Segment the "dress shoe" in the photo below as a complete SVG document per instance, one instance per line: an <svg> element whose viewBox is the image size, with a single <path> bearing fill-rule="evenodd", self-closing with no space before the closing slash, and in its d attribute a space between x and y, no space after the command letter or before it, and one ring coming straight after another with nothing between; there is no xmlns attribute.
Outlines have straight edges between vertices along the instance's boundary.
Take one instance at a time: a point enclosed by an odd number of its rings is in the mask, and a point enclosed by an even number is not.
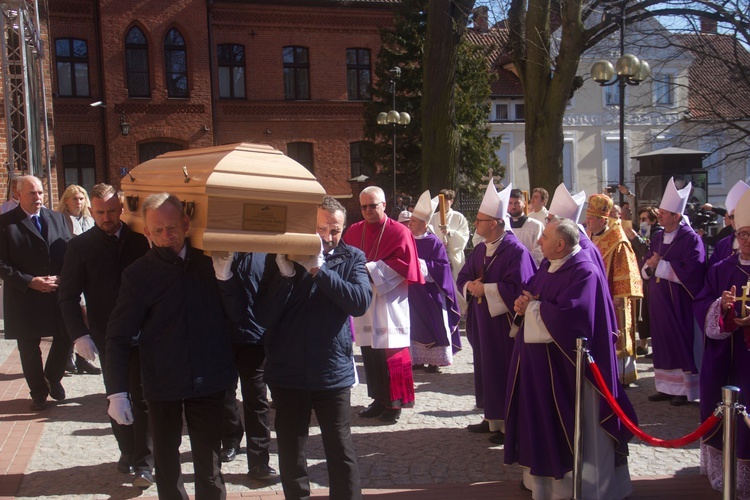
<svg viewBox="0 0 750 500"><path fill-rule="evenodd" d="M85 374L98 375L102 373L101 369L95 366L83 357L77 356L76 361L77 374Z"/></svg>
<svg viewBox="0 0 750 500"><path fill-rule="evenodd" d="M495 445L500 445L504 444L504 437L505 437L503 432L494 432L488 439L489 442Z"/></svg>
<svg viewBox="0 0 750 500"><path fill-rule="evenodd" d="M483 420L480 424L470 424L467 426L467 430L472 433L487 433L491 432L489 423L487 420Z"/></svg>
<svg viewBox="0 0 750 500"><path fill-rule="evenodd" d="M72 356L69 356L67 360L66 367L65 371L69 373L77 373L77 368L74 360Z"/></svg>
<svg viewBox="0 0 750 500"><path fill-rule="evenodd" d="M237 455L237 449L233 447L229 448L222 448L220 455L220 461L224 463L234 461Z"/></svg>
<svg viewBox="0 0 750 500"><path fill-rule="evenodd" d="M154 484L154 480L153 476L149 471L145 470L140 470L135 472L135 476L132 482L133 486L134 486L143 490L147 489Z"/></svg>
<svg viewBox="0 0 750 500"><path fill-rule="evenodd" d="M45 379L47 383L49 390L49 396L54 399L58 401L64 400L66 396L65 390L60 381L50 381L49 379Z"/></svg>
<svg viewBox="0 0 750 500"><path fill-rule="evenodd" d="M648 396L648 400L653 402L657 402L671 400L673 396L660 392L656 393Z"/></svg>
<svg viewBox="0 0 750 500"><path fill-rule="evenodd" d="M686 396L675 396L671 398L670 405L675 406L680 406L687 405L688 401Z"/></svg>
<svg viewBox="0 0 750 500"><path fill-rule="evenodd" d="M373 401L367 408L359 412L358 415L362 418L375 418L380 416L386 410L383 404L377 401Z"/></svg>
<svg viewBox="0 0 750 500"><path fill-rule="evenodd" d="M441 372L440 368L436 365L428 365L425 371L427 372L425 373L441 373Z"/></svg>
<svg viewBox="0 0 750 500"><path fill-rule="evenodd" d="M45 409L47 405L46 401L46 397L36 397L32 399L32 402L30 406L30 410L33 411L41 411Z"/></svg>
<svg viewBox="0 0 750 500"><path fill-rule="evenodd" d="M641 357L646 356L648 353L648 349L644 347L638 346L636 349L636 354Z"/></svg>
<svg viewBox="0 0 750 500"><path fill-rule="evenodd" d="M384 410L378 419L383 422L392 424L397 422L400 417L401 413L401 408L389 408Z"/></svg>
<svg viewBox="0 0 750 500"><path fill-rule="evenodd" d="M425 365L423 364L414 364L416 365L412 365L412 370L420 370L425 369Z"/></svg>
<svg viewBox="0 0 750 500"><path fill-rule="evenodd" d="M273 468L268 465L261 465L263 464L253 466L249 469L248 476L253 479L268 479L277 476L277 471Z"/></svg>
<svg viewBox="0 0 750 500"><path fill-rule="evenodd" d="M121 454L117 464L117 470L121 473L125 474L129 474L134 472L133 461L132 456L125 454Z"/></svg>

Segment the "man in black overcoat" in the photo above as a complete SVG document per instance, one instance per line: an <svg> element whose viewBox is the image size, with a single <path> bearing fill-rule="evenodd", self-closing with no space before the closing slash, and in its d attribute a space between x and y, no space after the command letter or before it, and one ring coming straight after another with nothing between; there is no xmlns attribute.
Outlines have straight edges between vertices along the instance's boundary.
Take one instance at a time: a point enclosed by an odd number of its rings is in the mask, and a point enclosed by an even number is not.
<svg viewBox="0 0 750 500"><path fill-rule="evenodd" d="M23 373L30 391L32 412L45 409L48 395L54 399L62 401L65 397L65 391L61 383L71 342L67 334L58 303L59 278L68 242L72 237L62 214L43 207L44 193L41 181L33 176L22 176L19 180L19 206L0 216L0 277L4 285L3 299L4 303L6 339L16 339ZM52 337L52 342L46 362L43 366L40 344L43 337Z"/></svg>

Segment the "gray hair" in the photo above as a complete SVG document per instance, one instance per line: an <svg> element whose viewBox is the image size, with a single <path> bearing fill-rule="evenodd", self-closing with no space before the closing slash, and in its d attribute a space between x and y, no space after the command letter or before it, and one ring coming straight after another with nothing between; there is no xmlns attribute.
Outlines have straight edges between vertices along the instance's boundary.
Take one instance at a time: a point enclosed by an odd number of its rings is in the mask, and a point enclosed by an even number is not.
<svg viewBox="0 0 750 500"><path fill-rule="evenodd" d="M174 195L164 192L150 195L145 200L142 207L142 215L145 219L147 212L152 210L156 210L160 208L165 204L171 205L181 213L184 213L182 202Z"/></svg>
<svg viewBox="0 0 750 500"><path fill-rule="evenodd" d="M37 181L42 186L42 181L38 177L31 175L20 175L13 178L17 179L17 189L18 191L22 190L25 183L30 182Z"/></svg>
<svg viewBox="0 0 750 500"><path fill-rule="evenodd" d="M375 186L369 186L364 188L360 194L360 198L363 195L375 195L381 202L385 202L385 194L382 188Z"/></svg>
<svg viewBox="0 0 750 500"><path fill-rule="evenodd" d="M570 219L556 217L552 222L557 222L556 233L565 243L566 247L571 249L579 244L580 230L577 224Z"/></svg>
<svg viewBox="0 0 750 500"><path fill-rule="evenodd" d="M326 195L323 200L319 206L319 208L331 214L335 214L337 211L341 211L344 216L344 222L346 222L347 213L345 207L337 200L333 196Z"/></svg>

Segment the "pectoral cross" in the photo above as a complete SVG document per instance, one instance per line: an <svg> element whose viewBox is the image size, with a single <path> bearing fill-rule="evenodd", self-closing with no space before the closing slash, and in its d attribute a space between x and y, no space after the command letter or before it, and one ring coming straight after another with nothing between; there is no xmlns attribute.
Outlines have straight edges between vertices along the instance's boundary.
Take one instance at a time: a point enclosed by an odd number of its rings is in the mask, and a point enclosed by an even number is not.
<svg viewBox="0 0 750 500"><path fill-rule="evenodd" d="M747 315L746 310L747 304L750 300L750 280L749 278L747 284L741 287L743 292L737 299L735 302L741 302L740 314L740 318L745 318Z"/></svg>

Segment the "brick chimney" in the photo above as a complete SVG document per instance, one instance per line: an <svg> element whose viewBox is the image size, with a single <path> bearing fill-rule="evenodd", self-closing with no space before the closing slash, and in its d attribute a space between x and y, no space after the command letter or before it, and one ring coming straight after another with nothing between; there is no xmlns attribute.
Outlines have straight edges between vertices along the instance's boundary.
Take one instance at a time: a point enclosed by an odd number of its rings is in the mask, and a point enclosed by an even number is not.
<svg viewBox="0 0 750 500"><path fill-rule="evenodd" d="M701 33L712 34L717 34L717 21L706 17L700 17L700 29Z"/></svg>
<svg viewBox="0 0 750 500"><path fill-rule="evenodd" d="M489 10L488 6L481 6L476 8L472 12L472 20L474 28L481 32L489 32L488 12Z"/></svg>

